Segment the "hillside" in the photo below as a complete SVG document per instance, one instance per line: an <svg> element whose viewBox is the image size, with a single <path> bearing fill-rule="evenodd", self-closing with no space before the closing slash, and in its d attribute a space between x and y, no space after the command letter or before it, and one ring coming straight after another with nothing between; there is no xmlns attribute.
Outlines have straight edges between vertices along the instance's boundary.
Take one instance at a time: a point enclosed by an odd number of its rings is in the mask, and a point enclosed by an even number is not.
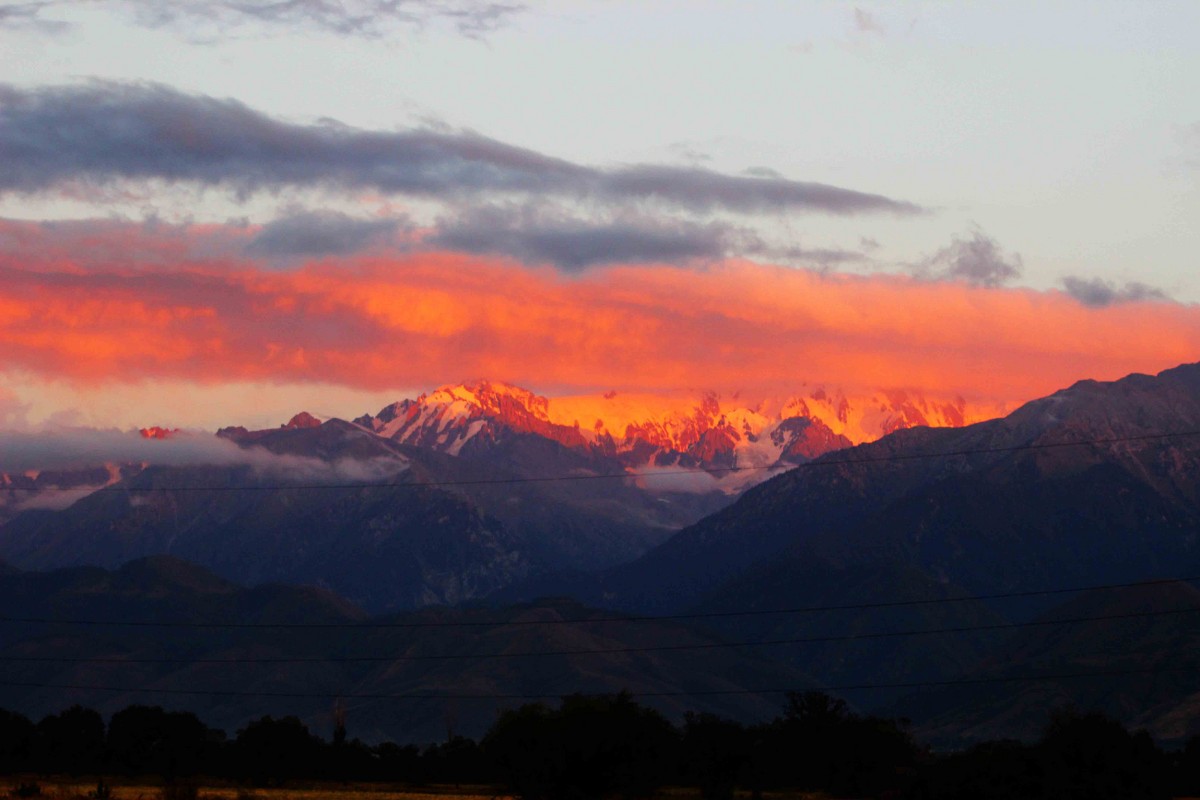
<svg viewBox="0 0 1200 800"><path fill-rule="evenodd" d="M369 741L430 742L444 739L448 731L478 737L494 719L498 709L536 698L550 700L577 691L614 692L626 689L677 719L686 708L754 720L777 713L782 696L745 691L763 687L802 689L812 686L812 679L743 648L720 647L720 639L677 622L612 620L611 615L568 601L548 601L501 609L430 609L374 618L327 591L271 584L245 589L173 558L133 561L115 572L94 568L0 574L0 600L10 620L4 626L0 706L36 717L78 702L109 712L137 702L185 708L230 731L263 714L298 714L318 732L328 736L334 700L344 699L351 734ZM113 623L12 622L12 617Z"/></svg>

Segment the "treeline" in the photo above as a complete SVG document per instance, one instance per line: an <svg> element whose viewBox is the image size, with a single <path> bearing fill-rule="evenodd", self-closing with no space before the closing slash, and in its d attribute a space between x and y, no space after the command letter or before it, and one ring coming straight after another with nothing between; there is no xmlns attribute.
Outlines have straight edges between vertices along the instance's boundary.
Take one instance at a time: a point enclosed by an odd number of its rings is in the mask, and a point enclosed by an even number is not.
<svg viewBox="0 0 1200 800"><path fill-rule="evenodd" d="M822 792L832 796L992 800L1012 798L1159 798L1200 794L1200 737L1175 753L1162 751L1145 732L1132 733L1100 713L1055 712L1038 743L992 742L956 754L933 754L917 745L899 721L852 713L845 703L821 692L790 694L780 716L765 724L745 725L708 714L688 714L680 727L626 695L569 695L556 707L531 703L501 714L479 743L462 737L424 748L386 743L371 746L349 738L344 725L338 725L331 740L320 739L295 717L262 717L230 737L203 724L194 714L136 705L114 714L107 724L97 711L77 706L37 721L0 709L0 772L10 775L158 776L168 785L211 776L261 785L295 780L372 781L415 784L445 783L493 785L531 800L647 797L663 785L696 786L707 800L730 798L739 789L753 793L782 790Z"/></svg>

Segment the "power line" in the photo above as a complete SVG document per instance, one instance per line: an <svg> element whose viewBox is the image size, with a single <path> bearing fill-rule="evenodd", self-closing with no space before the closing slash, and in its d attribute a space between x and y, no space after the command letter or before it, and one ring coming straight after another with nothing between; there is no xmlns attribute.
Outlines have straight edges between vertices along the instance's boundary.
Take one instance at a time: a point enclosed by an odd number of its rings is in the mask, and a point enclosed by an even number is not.
<svg viewBox="0 0 1200 800"><path fill-rule="evenodd" d="M651 472L627 471L611 473L494 478L395 483L361 482L327 483L259 484L235 486L165 486L139 487L116 484L99 488L96 492L129 493L178 492L241 492L382 489L404 489L587 481L761 471L788 471L835 466L858 465L1055 449L1068 447L1125 443L1200 436L1200 430L1056 442L1034 442L1017 445L923 453L907 453L849 458L821 458L795 465L783 466L776 465L665 469ZM0 491L42 491L36 487L3 486Z"/></svg>
<svg viewBox="0 0 1200 800"><path fill-rule="evenodd" d="M392 663L406 661L425 661L482 660L553 656L599 655L722 649L844 642L941 634L994 631L1123 620L1196 613L1200 611L1200 607L1019 622L909 630L874 632L769 640L638 646L604 648L482 653L428 654L371 656L193 658L169 657L61 656L0 656L0 663L86 663L109 664L232 664L237 665L327 663Z"/></svg>
<svg viewBox="0 0 1200 800"><path fill-rule="evenodd" d="M882 601L847 604L803 606L777 609L751 609L655 615L615 615L575 619L567 618L532 620L500 620L372 621L317 623L254 623L138 620L103 620L83 618L59 618L0 615L0 623L27 624L54 624L87 626L198 629L294 629L309 630L332 629L407 629L554 625L617 622L643 623L648 622L797 614L920 606L1069 594L1084 592L1198 582L1200 576L1179 577L1070 587L938 598Z"/></svg>
<svg viewBox="0 0 1200 800"><path fill-rule="evenodd" d="M810 691L835 692L877 689L914 689L1004 683L1020 683L1187 672L1195 672L1196 665L1181 666L1177 666L1051 673L1038 675L996 676L987 677L879 683L863 683L819 686L740 689L653 691L631 693L632 697L654 698L785 694ZM195 696L301 699L326 699L336 697L346 700L536 700L563 693L443 693L439 692L371 693L223 690L153 688L29 682L0 681L0 686L15 688L110 692L123 694L136 693Z"/></svg>

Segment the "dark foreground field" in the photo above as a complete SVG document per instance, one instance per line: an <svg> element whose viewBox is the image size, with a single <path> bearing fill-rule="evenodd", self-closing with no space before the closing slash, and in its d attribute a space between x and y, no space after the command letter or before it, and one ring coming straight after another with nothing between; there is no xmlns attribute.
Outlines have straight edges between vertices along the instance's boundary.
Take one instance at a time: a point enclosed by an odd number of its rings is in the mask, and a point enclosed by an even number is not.
<svg viewBox="0 0 1200 800"><path fill-rule="evenodd" d="M429 786L417 787L388 784L363 784L332 782L300 782L277 787L258 787L251 789L226 782L205 780L167 786L156 780L142 781L135 779L115 781L60 776L47 778L36 776L9 777L4 787L9 798L25 797L44 800L96 800L100 794L107 800L433 800L439 798L453 798L457 800L504 800L511 797L484 786Z"/></svg>
<svg viewBox="0 0 1200 800"><path fill-rule="evenodd" d="M441 785L416 787L396 784L318 782L295 783L279 787L249 789L224 782L203 782L167 788L158 782L133 780L112 782L105 780L100 791L107 800L518 800L515 796L497 791L494 787ZM0 789L10 798L31 797L35 800L97 800L98 780L67 777L12 776L0 785ZM701 800L701 790L687 787L664 787L645 800ZM758 795L766 800L807 800L828 797L820 793L764 792ZM750 792L738 792L737 797L751 798ZM31 787L36 787L40 794L27 794Z"/></svg>

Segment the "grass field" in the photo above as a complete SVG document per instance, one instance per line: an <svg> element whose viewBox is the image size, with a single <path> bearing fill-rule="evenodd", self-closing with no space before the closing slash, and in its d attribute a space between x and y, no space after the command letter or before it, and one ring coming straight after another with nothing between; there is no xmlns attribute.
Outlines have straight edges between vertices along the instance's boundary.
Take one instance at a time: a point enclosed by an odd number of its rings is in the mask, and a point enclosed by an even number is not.
<svg viewBox="0 0 1200 800"><path fill-rule="evenodd" d="M194 800L519 800L509 795L496 793L488 786L410 786L368 783L296 783L282 787L261 787L249 788L226 783L202 783L197 789ZM97 800L97 783L96 779L42 778L34 776L0 778L0 800ZM173 794L158 782L110 781L106 777L105 785L109 791L108 800L193 800L189 794ZM698 789L668 787L657 792L653 800L700 800ZM765 792L763 800L818 800L825 795ZM35 784L42 790L40 795L20 797L15 791L20 784ZM750 798L748 793L738 792L738 798Z"/></svg>
<svg viewBox="0 0 1200 800"><path fill-rule="evenodd" d="M250 788L224 783L200 783L194 796L198 800L450 800L515 800L508 795L497 794L489 787L467 786L431 786L413 787L371 783L355 784L332 783L328 784L295 783L280 787L258 787ZM41 779L31 776L5 779L0 785L4 800L97 800L97 780L59 778ZM165 790L159 782L111 781L106 778L107 800L189 800L191 792ZM40 795L20 795L16 788L23 784L36 784L40 789Z"/></svg>

